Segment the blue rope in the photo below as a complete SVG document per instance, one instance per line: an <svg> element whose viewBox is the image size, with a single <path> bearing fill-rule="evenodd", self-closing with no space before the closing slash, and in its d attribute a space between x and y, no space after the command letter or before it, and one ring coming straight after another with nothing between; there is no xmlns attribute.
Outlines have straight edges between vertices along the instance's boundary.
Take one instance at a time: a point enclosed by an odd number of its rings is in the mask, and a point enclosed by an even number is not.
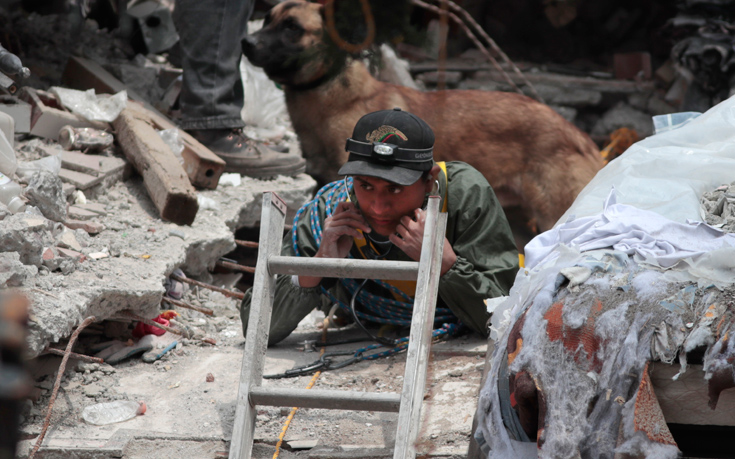
<svg viewBox="0 0 735 459"><path fill-rule="evenodd" d="M373 294L364 289L360 290L356 299L366 311L357 311L358 318L376 323L403 326L410 326L413 309L413 299L403 291L381 280L375 279L373 281L390 292L395 294L405 301L401 301ZM343 180L333 182L320 189L313 200L303 205L297 212L293 222L292 237L293 249L297 256L301 256L298 246L298 223L304 213L308 212L310 228L318 247L321 243L322 229L319 208L319 200L324 199L327 219L332 215L340 202L346 201L353 186L352 177L348 177ZM447 308L437 308L435 313L434 326L441 326L445 322L457 322L456 316ZM350 309L348 305L340 301L329 291L323 287L321 292L344 311L349 313ZM353 295L360 285L356 280L344 278L340 280L348 292ZM443 327L433 331L442 334L449 333L449 329ZM452 333L456 332L457 325L452 328Z"/></svg>

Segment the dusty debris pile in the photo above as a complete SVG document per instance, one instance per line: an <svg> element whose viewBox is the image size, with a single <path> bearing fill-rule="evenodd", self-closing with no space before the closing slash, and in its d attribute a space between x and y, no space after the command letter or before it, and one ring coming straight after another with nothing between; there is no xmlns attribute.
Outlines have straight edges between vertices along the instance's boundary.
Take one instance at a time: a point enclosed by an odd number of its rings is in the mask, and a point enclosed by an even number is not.
<svg viewBox="0 0 735 459"><path fill-rule="evenodd" d="M735 182L728 185L723 185L710 192L704 194L701 200L703 216L706 222L712 226L720 229L725 232L735 232Z"/></svg>
<svg viewBox="0 0 735 459"><path fill-rule="evenodd" d="M518 275L509 299L495 310L493 334L497 340L491 375L481 393L479 441L492 458L529 457L539 454L551 456L612 457L617 453L666 458L701 454L701 444L695 444L674 427L678 424L732 427L733 384L735 349L730 338L735 327L735 296L732 257L735 252L735 235L702 223L703 211L722 214L715 206L725 198L733 165L732 130L727 116L735 101L731 98L689 122L635 144L594 178L556 228L538 236L526 246L526 269ZM714 435L707 438L717 455L732 452L731 446ZM665 171L655 165L669 163ZM658 193L649 193L654 182ZM681 399L695 402L682 406Z"/></svg>

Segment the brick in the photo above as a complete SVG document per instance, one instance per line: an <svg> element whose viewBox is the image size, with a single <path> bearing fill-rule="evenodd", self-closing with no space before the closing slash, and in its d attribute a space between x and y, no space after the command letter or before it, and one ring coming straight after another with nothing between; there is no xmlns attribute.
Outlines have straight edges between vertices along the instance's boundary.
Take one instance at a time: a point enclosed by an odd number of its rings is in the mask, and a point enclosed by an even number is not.
<svg viewBox="0 0 735 459"><path fill-rule="evenodd" d="M105 227L102 223L90 221L84 221L71 219L67 219L64 223L65 226L71 229L81 229L85 230L88 234L97 234L105 229Z"/></svg>
<svg viewBox="0 0 735 459"><path fill-rule="evenodd" d="M69 170L86 174L95 177L106 177L123 171L127 164L123 158L102 156L93 154L86 154L74 151L67 151L40 146L35 149L46 156L53 155L61 155L62 167Z"/></svg>
<svg viewBox="0 0 735 459"><path fill-rule="evenodd" d="M104 130L109 130L109 123L88 120L81 116L63 109L55 98L49 93L31 88L25 87L21 92L20 98L32 105L30 133L37 136L55 140L58 140L58 135L61 127L68 125L75 127L91 127Z"/></svg>
<svg viewBox="0 0 735 459"><path fill-rule="evenodd" d="M47 260L51 260L55 258L56 257L56 253L55 253L53 248L48 247L44 249L42 257L42 260L46 261Z"/></svg>
<svg viewBox="0 0 735 459"><path fill-rule="evenodd" d="M82 253L69 249L58 247L56 249L58 252L60 257L65 258L72 258L76 259L81 262L85 261L86 257Z"/></svg>

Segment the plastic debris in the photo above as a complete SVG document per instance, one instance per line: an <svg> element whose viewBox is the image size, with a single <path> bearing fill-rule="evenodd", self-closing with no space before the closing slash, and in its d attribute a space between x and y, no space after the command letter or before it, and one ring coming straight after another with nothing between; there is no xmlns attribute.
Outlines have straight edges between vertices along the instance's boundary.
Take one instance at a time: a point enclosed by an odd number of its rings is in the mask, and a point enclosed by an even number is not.
<svg viewBox="0 0 735 459"><path fill-rule="evenodd" d="M95 425L106 425L126 421L139 415L143 415L147 409L145 402L127 401L121 399L116 401L96 404L87 407L83 410L82 417L87 423Z"/></svg>
<svg viewBox="0 0 735 459"><path fill-rule="evenodd" d="M72 112L78 114L91 121L97 121L110 122L114 121L126 106L127 102L127 91L121 91L114 95L110 96L97 96L94 89L90 89L86 91L80 91L72 89L59 87L51 87L50 92L57 96L63 106Z"/></svg>

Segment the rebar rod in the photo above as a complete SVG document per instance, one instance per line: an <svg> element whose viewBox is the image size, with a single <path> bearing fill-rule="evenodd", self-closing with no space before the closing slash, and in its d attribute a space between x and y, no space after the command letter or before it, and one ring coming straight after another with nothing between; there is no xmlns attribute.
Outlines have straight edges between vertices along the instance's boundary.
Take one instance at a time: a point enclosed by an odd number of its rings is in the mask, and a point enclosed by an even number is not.
<svg viewBox="0 0 735 459"><path fill-rule="evenodd" d="M213 310L207 308L195 306L182 301L180 301L167 297L162 297L162 301L180 307L197 311L209 316L213 316L214 314Z"/></svg>
<svg viewBox="0 0 735 459"><path fill-rule="evenodd" d="M225 289L209 284L191 279L178 276L172 273L169 277L177 281L182 282L201 287L221 293L227 296L242 299L244 298L244 294L239 292L235 292L230 290Z"/></svg>

